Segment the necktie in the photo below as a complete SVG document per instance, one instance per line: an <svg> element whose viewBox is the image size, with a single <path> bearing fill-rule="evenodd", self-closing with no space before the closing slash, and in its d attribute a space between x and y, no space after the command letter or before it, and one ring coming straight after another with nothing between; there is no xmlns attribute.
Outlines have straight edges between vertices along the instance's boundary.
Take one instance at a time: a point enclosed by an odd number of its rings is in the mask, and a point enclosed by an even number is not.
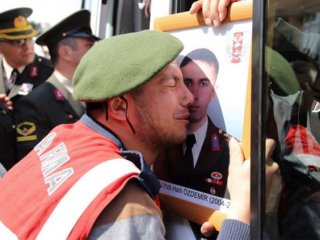
<svg viewBox="0 0 320 240"><path fill-rule="evenodd" d="M186 141L185 140L186 147L186 151L184 155L184 161L186 164L188 172L189 170L192 171L194 167L192 151L192 148L194 144L196 141L194 134L190 134L189 136L188 134Z"/></svg>
<svg viewBox="0 0 320 240"><path fill-rule="evenodd" d="M19 72L18 71L17 69L13 69L12 74L11 72L11 76L8 83L8 90L10 91L13 86L15 83L18 77Z"/></svg>

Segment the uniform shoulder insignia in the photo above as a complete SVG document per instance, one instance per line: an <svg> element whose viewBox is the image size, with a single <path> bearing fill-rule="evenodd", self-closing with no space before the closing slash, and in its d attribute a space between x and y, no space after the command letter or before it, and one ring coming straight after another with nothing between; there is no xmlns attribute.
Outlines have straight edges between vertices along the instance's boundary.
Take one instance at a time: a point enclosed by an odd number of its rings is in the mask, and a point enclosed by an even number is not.
<svg viewBox="0 0 320 240"><path fill-rule="evenodd" d="M220 142L219 135L216 133L214 133L211 137L211 145L212 151L219 151L220 149Z"/></svg>
<svg viewBox="0 0 320 240"><path fill-rule="evenodd" d="M57 88L55 88L54 91L55 98L56 100L61 102L65 101L65 98L61 90Z"/></svg>
<svg viewBox="0 0 320 240"><path fill-rule="evenodd" d="M32 78L38 77L39 73L39 70L37 66L34 65L30 67L29 75L31 79Z"/></svg>

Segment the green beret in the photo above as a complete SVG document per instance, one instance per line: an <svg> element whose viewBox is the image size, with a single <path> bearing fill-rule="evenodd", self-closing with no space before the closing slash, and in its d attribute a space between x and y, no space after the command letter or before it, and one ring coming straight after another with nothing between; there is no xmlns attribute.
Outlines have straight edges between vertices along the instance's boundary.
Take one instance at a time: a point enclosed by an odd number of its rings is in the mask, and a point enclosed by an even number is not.
<svg viewBox="0 0 320 240"><path fill-rule="evenodd" d="M287 60L281 55L270 47L266 46L265 51L265 69L267 73L272 79L286 94L290 95L295 93L301 89L297 78L295 73L293 69Z"/></svg>
<svg viewBox="0 0 320 240"><path fill-rule="evenodd" d="M119 35L101 41L95 44L83 57L75 72L73 79L74 90L73 94L75 99L81 101L102 101L106 99L121 95L147 82L157 74L167 65L175 59L183 49L183 45L181 41L168 33L147 30L138 32Z"/></svg>

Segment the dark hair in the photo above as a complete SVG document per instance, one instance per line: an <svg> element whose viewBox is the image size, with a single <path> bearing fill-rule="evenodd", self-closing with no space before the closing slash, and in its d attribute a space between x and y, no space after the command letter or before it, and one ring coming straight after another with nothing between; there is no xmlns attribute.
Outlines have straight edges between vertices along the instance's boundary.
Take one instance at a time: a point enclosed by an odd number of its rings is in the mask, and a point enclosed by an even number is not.
<svg viewBox="0 0 320 240"><path fill-rule="evenodd" d="M100 112L104 110L105 110L106 106L106 103L104 102L86 102L86 112L91 115L96 115L96 113Z"/></svg>
<svg viewBox="0 0 320 240"><path fill-rule="evenodd" d="M55 64L58 58L58 50L61 45L65 45L69 46L73 49L75 50L78 46L76 41L74 39L76 38L71 37L67 37L62 39L55 44L48 46L50 57L52 63Z"/></svg>
<svg viewBox="0 0 320 240"><path fill-rule="evenodd" d="M198 60L212 64L215 66L217 74L218 74L219 70L219 63L217 59L215 54L208 49L204 48L200 48L196 49L187 54L186 56L182 57L182 60L180 64L180 68L184 67L186 65L191 61Z"/></svg>

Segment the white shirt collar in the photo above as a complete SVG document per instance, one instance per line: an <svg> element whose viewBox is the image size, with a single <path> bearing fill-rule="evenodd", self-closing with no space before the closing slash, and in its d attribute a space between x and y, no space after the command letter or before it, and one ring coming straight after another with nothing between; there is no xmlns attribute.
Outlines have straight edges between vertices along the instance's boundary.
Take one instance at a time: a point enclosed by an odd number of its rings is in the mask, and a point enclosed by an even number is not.
<svg viewBox="0 0 320 240"><path fill-rule="evenodd" d="M12 72L14 68L9 65L4 57L3 58L3 65L5 73L7 79L10 79ZM21 66L23 67L20 67L17 69L19 73L22 73L25 68L25 66Z"/></svg>
<svg viewBox="0 0 320 240"><path fill-rule="evenodd" d="M58 71L56 70L55 69L54 74L55 76L60 83L64 85L67 90L68 90L72 95L73 91L72 81L68 79Z"/></svg>
<svg viewBox="0 0 320 240"><path fill-rule="evenodd" d="M206 118L206 120L204 124L198 129L193 133L195 135L196 141L196 145L200 146L200 148L199 153L200 151L202 146L205 139L208 126L208 118Z"/></svg>
<svg viewBox="0 0 320 240"><path fill-rule="evenodd" d="M195 166L197 162L203 144L206 136L208 125L208 118L207 116L205 123L198 129L194 132L193 133L195 136L196 142L193 146L192 149L194 165ZM186 147L184 143L183 148L184 153L186 151ZM190 134L192 133L187 133Z"/></svg>

